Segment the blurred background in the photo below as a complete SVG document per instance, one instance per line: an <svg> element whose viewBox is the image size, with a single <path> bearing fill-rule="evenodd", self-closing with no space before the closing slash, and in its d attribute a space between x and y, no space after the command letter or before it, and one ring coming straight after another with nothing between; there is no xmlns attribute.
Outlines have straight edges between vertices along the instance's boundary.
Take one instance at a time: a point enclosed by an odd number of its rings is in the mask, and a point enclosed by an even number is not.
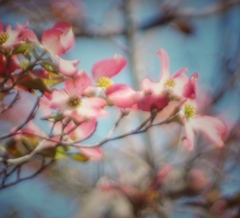
<svg viewBox="0 0 240 218"><path fill-rule="evenodd" d="M203 113L221 118L225 121L229 129L225 147L221 149L217 149L199 135L195 151L189 154L179 143L180 127L175 124L165 125L153 128L144 134L132 136L105 144L103 148L105 152L103 160L84 163L67 160L62 160L50 167L42 174L32 179L2 190L0 196L0 217L16 217L23 218L39 217L54 218L77 217L125 217L123 216L108 216L92 215L86 208L90 207L94 210L109 204L110 200L100 196L104 193L93 193L98 182L103 178L114 180L140 189L144 189L153 176L163 167L167 164L173 165L169 186L176 188L181 185L181 181L186 179L185 174L192 169L201 170L211 185L205 191L205 195L190 196L181 195L171 196L163 203L166 205L168 217L207 217L216 208L225 208L218 204L213 209L201 204L208 196L228 202L229 210L223 210L222 217L240 217L239 209L234 202L231 207L227 199L239 199L240 194L240 153L239 142L240 130L239 126L240 98L240 0L174 0L170 1L154 0L36 0L0 0L1 21L5 26L10 24L15 28L17 23L24 24L29 20L29 28L35 31L40 39L43 31L53 26L56 22L64 20L72 24L77 44L63 57L69 60L80 59L79 69L83 69L90 74L92 65L99 60L120 54L128 58L128 65L121 73L112 79L117 83L125 83L130 85L136 90L141 89L141 81L147 77L157 82L159 80L160 64L156 52L162 47L169 53L171 74L183 67L187 67L189 76L199 71L199 85L203 91L201 108ZM109 118L103 118L99 121L97 132L91 139L90 143L99 141L107 135L115 121L111 118L119 116L119 111L109 109ZM131 130L144 119L145 114L133 112L123 120L115 134ZM138 217L165 217L154 212L149 212ZM127 210L123 205L123 200L118 204Z"/></svg>

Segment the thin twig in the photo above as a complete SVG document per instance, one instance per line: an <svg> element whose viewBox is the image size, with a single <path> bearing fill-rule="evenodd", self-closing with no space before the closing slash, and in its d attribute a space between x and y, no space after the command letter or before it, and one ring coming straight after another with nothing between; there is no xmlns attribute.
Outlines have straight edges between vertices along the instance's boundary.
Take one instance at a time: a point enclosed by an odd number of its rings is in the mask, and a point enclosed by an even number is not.
<svg viewBox="0 0 240 218"><path fill-rule="evenodd" d="M4 108L0 111L0 114L4 114L3 113L11 108L12 108L12 107L15 103L15 102L21 98L19 98L20 96L19 92L18 90L14 98L10 103L9 105Z"/></svg>
<svg viewBox="0 0 240 218"><path fill-rule="evenodd" d="M34 118L35 114L36 113L39 106L39 102L41 97L38 97L31 111L23 123L17 127L14 131L15 132L11 132L0 137L0 140L8 138L14 136L17 132L19 130L23 128L30 120Z"/></svg>
<svg viewBox="0 0 240 218"><path fill-rule="evenodd" d="M129 114L127 113L126 113L123 111L122 110L118 118L113 127L109 132L110 133L108 133L106 138L110 138L111 136L114 132L120 123L123 118Z"/></svg>
<svg viewBox="0 0 240 218"><path fill-rule="evenodd" d="M20 182L28 180L33 178L40 174L40 173L46 169L48 169L46 168L55 162L55 161L56 160L52 159L47 163L45 165L45 161L43 158L42 163L39 169L32 174L28 176L24 177L23 178L19 177L14 181L7 184L3 184L0 186L0 190L14 185L20 183Z"/></svg>

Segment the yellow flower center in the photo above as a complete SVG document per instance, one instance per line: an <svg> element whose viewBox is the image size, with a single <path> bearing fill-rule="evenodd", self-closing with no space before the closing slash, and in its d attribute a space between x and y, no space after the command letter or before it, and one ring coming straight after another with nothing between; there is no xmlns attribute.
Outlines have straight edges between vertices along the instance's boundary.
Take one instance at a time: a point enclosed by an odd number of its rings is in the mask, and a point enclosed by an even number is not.
<svg viewBox="0 0 240 218"><path fill-rule="evenodd" d="M98 79L97 84L98 87L102 87L107 88L112 85L112 82L110 78L108 77L102 77Z"/></svg>
<svg viewBox="0 0 240 218"><path fill-rule="evenodd" d="M76 96L74 97L70 97L70 98L67 103L68 106L73 109L80 107L82 102L81 100L82 99Z"/></svg>
<svg viewBox="0 0 240 218"><path fill-rule="evenodd" d="M167 80L164 85L171 87L174 87L175 86L175 82L174 79L171 78Z"/></svg>
<svg viewBox="0 0 240 218"><path fill-rule="evenodd" d="M0 45L6 42L9 38L10 37L8 33L4 32L0 33Z"/></svg>
<svg viewBox="0 0 240 218"><path fill-rule="evenodd" d="M194 107L189 104L186 104L184 107L184 114L186 118L190 118L194 117L195 113L195 111Z"/></svg>

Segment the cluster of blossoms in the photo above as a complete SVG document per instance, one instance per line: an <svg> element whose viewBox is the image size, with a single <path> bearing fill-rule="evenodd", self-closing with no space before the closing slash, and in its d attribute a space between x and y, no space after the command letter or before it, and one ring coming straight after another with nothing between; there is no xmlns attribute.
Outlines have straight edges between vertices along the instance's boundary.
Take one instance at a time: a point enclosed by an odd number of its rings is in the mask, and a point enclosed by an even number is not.
<svg viewBox="0 0 240 218"><path fill-rule="evenodd" d="M91 75L84 71L77 68L80 60L66 60L60 57L75 44L71 25L66 22L59 22L50 29L44 31L40 41L33 31L28 29L28 24L20 25L14 30L9 25L4 29L0 22L0 116L7 116L16 101L22 101L17 97L9 103L5 103L8 96L14 94L19 97L23 93L30 93L37 97L37 104L25 121L17 127L11 129L10 133L0 136L1 140L16 137L14 143L21 141L25 145L27 140L31 145L26 154L37 148L53 148L70 146L77 147L79 153L87 159L101 159L102 153L100 146L89 148L81 146L81 142L91 136L96 131L98 119L108 115L106 107L115 107L123 110L137 110L152 114L162 113L163 109L168 111L165 122L178 121L184 128L183 142L190 151L194 146L194 136L197 131L204 133L211 142L219 146L223 145L223 137L226 131L226 127L222 121L214 117L198 114L198 73L188 77L186 67L173 74L169 73L169 59L165 50L160 49L157 53L161 63L160 80L156 83L146 78L142 81L142 90L133 90L129 85L118 83L113 83L112 78L121 71L127 64L127 59L120 55L98 61L93 65ZM49 121L51 128L51 132L47 133L36 126L34 118L38 110L42 111L45 120ZM63 84L63 88L59 88L55 85ZM19 115L21 110L19 107Z"/></svg>

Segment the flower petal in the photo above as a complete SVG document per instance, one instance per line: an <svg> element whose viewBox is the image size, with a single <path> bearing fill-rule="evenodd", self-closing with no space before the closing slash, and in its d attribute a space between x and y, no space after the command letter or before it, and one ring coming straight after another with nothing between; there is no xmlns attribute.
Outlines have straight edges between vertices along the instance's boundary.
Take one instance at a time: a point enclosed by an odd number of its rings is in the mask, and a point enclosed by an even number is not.
<svg viewBox="0 0 240 218"><path fill-rule="evenodd" d="M198 77L198 73L194 73L196 74L193 74L190 78L188 82L185 86L183 92L183 96L187 98L194 99L196 98L197 88Z"/></svg>
<svg viewBox="0 0 240 218"><path fill-rule="evenodd" d="M91 119L93 120L82 122L79 126L69 133L69 137L74 141L82 141L86 139L93 134L95 130L97 125L97 121L95 119ZM65 130L67 132L74 128L75 126L76 125L72 122L67 126Z"/></svg>
<svg viewBox="0 0 240 218"><path fill-rule="evenodd" d="M227 132L226 125L219 119L215 117L207 116L203 115L199 115L195 117L192 120L191 124L194 129L200 131L213 143L219 146L219 147L223 146L224 143L222 139L226 133Z"/></svg>
<svg viewBox="0 0 240 218"><path fill-rule="evenodd" d="M169 66L169 58L167 53L164 49L160 49L157 53L157 54L160 59L161 65L160 76L160 80L164 80L170 77Z"/></svg>
<svg viewBox="0 0 240 218"><path fill-rule="evenodd" d="M127 62L127 61L124 57L119 55L116 55L112 58L104 59L97 62L93 65L92 70L92 75L94 80L97 81L99 78L103 77L107 77L111 78L113 76L117 74L126 66Z"/></svg>
<svg viewBox="0 0 240 218"><path fill-rule="evenodd" d="M142 87L145 93L154 94L160 94L164 87L163 84L165 83L159 82L157 83L153 82L147 78L145 78L142 83Z"/></svg>
<svg viewBox="0 0 240 218"><path fill-rule="evenodd" d="M191 151L193 150L194 146L194 131L192 125L188 122L190 121L187 121L184 126L185 132L185 136L183 138L183 143L188 150Z"/></svg>
<svg viewBox="0 0 240 218"><path fill-rule="evenodd" d="M62 21L63 22L59 22L53 26L53 28L58 29L60 29L62 32L60 40L61 44L64 49L64 53L72 47L74 46L75 42L74 35L72 29L72 25L70 23Z"/></svg>
<svg viewBox="0 0 240 218"><path fill-rule="evenodd" d="M176 79L177 78L182 77L184 74L185 77L183 78L189 78L185 75L188 71L188 68L183 68L177 71L173 74L172 73L172 78Z"/></svg>
<svg viewBox="0 0 240 218"><path fill-rule="evenodd" d="M57 56L58 64L59 69L62 74L66 76L72 76L78 72L78 69L76 67L79 63L81 61L77 60L70 60L72 61L65 60Z"/></svg>
<svg viewBox="0 0 240 218"><path fill-rule="evenodd" d="M185 88L189 81L189 79L187 75L185 73L187 72L187 68L182 68L184 69L181 69L172 75L172 76L174 79L175 85L172 90L173 90L173 92L175 96L184 97Z"/></svg>
<svg viewBox="0 0 240 218"><path fill-rule="evenodd" d="M49 51L51 53L54 55L61 55L63 54L74 45L75 42L71 24L70 24L67 22L59 22L50 29L43 32L42 37L42 43Z"/></svg>
<svg viewBox="0 0 240 218"><path fill-rule="evenodd" d="M61 90L54 90L52 94L52 101L51 99L50 107L54 109L62 110L67 108L67 102L69 98L69 96L65 91Z"/></svg>
<svg viewBox="0 0 240 218"><path fill-rule="evenodd" d="M37 37L35 33L31 30L27 29L23 29L21 32L21 36L22 34L23 38L26 38L29 42L33 42L34 43L39 44L38 38Z"/></svg>
<svg viewBox="0 0 240 218"><path fill-rule="evenodd" d="M84 154L86 156L92 160L98 160L102 159L103 155L103 152L101 148L99 147L89 148L85 148L79 147L78 149L80 153Z"/></svg>
<svg viewBox="0 0 240 218"><path fill-rule="evenodd" d="M138 101L139 96L138 92L134 91L133 89L128 86L124 84L117 84L113 85L106 90L106 94L109 100L116 106L122 108L126 108L130 107Z"/></svg>
<svg viewBox="0 0 240 218"><path fill-rule="evenodd" d="M164 94L158 95L148 95L142 94L142 97L139 99L138 104L138 108L144 111L150 111L155 108L155 109L160 110L164 108L168 103L169 102L168 95Z"/></svg>
<svg viewBox="0 0 240 218"><path fill-rule="evenodd" d="M102 109L105 107L106 103L104 99L96 97L91 97L93 98L83 98L82 100L82 104L76 111L78 114L85 118L95 118L101 116L103 116L107 114L107 112Z"/></svg>
<svg viewBox="0 0 240 218"><path fill-rule="evenodd" d="M42 35L42 43L45 48L53 55L60 55L64 53L64 49L60 44L60 36L62 33L62 31L58 29L48 29L50 30L45 30Z"/></svg>
<svg viewBox="0 0 240 218"><path fill-rule="evenodd" d="M92 82L90 78L86 73L87 72L79 72L79 75L75 76L74 79L70 78L65 82L64 88L69 95L74 96L78 96L82 95L83 91L89 86L93 83Z"/></svg>

